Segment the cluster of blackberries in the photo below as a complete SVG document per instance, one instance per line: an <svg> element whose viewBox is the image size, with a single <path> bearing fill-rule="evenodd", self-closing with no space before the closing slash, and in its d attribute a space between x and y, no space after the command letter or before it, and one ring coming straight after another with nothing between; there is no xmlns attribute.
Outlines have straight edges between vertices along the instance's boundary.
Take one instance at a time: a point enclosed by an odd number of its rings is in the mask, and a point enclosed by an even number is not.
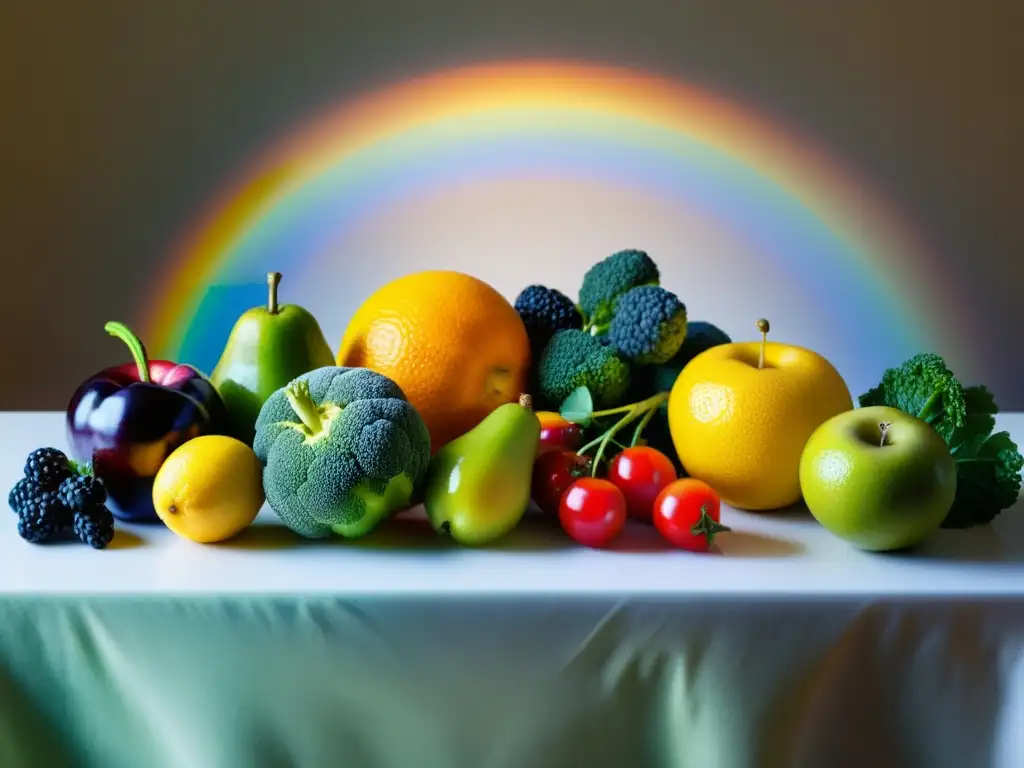
<svg viewBox="0 0 1024 768"><path fill-rule="evenodd" d="M23 478L16 483L9 493L8 501L11 508L18 516L18 533L25 540L34 543L48 543L62 539L70 531L85 543L96 549L105 548L114 537L114 518L106 506L106 491L100 481L90 474L79 471L62 451L51 447L44 447L31 452L26 461Z"/></svg>
<svg viewBox="0 0 1024 768"><path fill-rule="evenodd" d="M535 353L540 351L555 333L561 330L582 328L583 317L573 301L560 291L540 285L529 285L517 296L514 305L523 322Z"/></svg>

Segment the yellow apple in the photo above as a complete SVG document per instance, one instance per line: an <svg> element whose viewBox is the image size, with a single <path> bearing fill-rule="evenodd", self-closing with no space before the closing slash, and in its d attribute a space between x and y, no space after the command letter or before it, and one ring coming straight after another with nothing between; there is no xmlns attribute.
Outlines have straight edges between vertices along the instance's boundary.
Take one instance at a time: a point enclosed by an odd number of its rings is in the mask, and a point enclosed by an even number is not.
<svg viewBox="0 0 1024 768"><path fill-rule="evenodd" d="M678 455L688 474L709 484L727 505L745 510L775 510L793 505L801 499L799 470L802 451L814 430L831 417L854 408L851 393L837 369L820 354L799 346L768 341L769 323L765 320L757 321L762 340L719 345L702 352L683 368L671 391L668 406L670 433Z"/></svg>

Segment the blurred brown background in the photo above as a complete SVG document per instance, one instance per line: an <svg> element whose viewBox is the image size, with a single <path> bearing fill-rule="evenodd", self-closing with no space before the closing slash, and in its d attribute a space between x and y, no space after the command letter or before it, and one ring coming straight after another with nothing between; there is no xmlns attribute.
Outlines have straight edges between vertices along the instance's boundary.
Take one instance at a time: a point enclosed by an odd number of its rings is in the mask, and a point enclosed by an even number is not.
<svg viewBox="0 0 1024 768"><path fill-rule="evenodd" d="M844 3L780 0L725 3L708 0L512 0L498 4L453 0L203 2L139 3L128 0L22 2L0 2L0 85L4 94L0 136L0 248L4 265L1 409L61 409L83 375L124 358L124 350L101 333L81 334L114 318L134 321L170 244L253 154L323 105L445 66L503 57L556 56L631 65L730 93L785 116L863 170L937 245L935 268L960 288L972 320L983 330L974 353L1004 409L1024 409L1021 342L1024 233L1020 213L1024 192L1024 104L1022 93L1024 6L1011 1L982 3L866 0Z"/></svg>

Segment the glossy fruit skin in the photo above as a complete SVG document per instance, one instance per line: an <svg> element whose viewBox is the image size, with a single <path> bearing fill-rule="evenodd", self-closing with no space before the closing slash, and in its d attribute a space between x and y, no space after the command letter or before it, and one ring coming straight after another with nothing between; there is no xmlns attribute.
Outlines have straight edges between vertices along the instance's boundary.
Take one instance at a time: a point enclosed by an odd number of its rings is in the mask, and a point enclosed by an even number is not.
<svg viewBox="0 0 1024 768"><path fill-rule="evenodd" d="M423 506L428 519L435 530L450 536L458 543L470 546L487 545L507 535L519 522L529 507L531 495L531 481L540 427L534 411L519 403L500 405L470 431L447 444L431 458L423 493Z"/></svg>
<svg viewBox="0 0 1024 768"><path fill-rule="evenodd" d="M625 499L616 485L604 479L588 477L576 480L562 496L559 509L559 519L562 527L568 535L581 544L594 548L604 548L621 533L627 518Z"/></svg>
<svg viewBox="0 0 1024 768"><path fill-rule="evenodd" d="M575 451L582 445L583 429L580 425L570 422L556 412L548 411L536 412L541 425L538 453L538 457L550 451L566 450Z"/></svg>
<svg viewBox="0 0 1024 768"><path fill-rule="evenodd" d="M625 498L629 516L636 519L650 521L654 503L661 491L678 477L674 464L664 453L648 446L636 446L625 449L614 457L608 468L607 479L617 486Z"/></svg>
<svg viewBox="0 0 1024 768"><path fill-rule="evenodd" d="M304 308L294 305L283 305L273 314L265 307L254 307L241 315L233 328L218 363L210 377L222 398L228 411L232 436L252 447L256 421L263 404L270 395L296 378L315 369L334 365L334 354L315 318Z"/></svg>
<svg viewBox="0 0 1024 768"><path fill-rule="evenodd" d="M870 551L890 551L906 548L919 543L939 529L955 499L957 483L956 465L947 445L930 425L910 414L883 405L850 410L827 421L812 434L802 455L800 467L801 486L808 509L821 525L835 535L859 548ZM886 446L881 446L879 425L882 421L890 423Z"/></svg>
<svg viewBox="0 0 1024 768"><path fill-rule="evenodd" d="M531 486L531 493L533 500L542 511L551 515L558 515L561 499L565 491L577 480L587 475L590 463L587 458L568 450L556 450L541 454L534 463Z"/></svg>
<svg viewBox="0 0 1024 768"><path fill-rule="evenodd" d="M431 435L432 453L474 427L499 405L515 402L526 389L531 358L530 344L524 324L512 304L493 287L474 277L456 271L436 270L409 274L386 284L365 300L350 320L335 358L338 365L370 368L395 381L423 418Z"/></svg>
<svg viewBox="0 0 1024 768"><path fill-rule="evenodd" d="M159 520L152 502L153 481L163 462L178 446L195 437L206 434L224 434L227 430L227 411L213 384L194 367L163 360L153 360L149 362L150 383L140 381L138 366L132 363L105 369L82 383L72 396L66 412L66 425L71 458L80 463L92 463L95 475L102 480L107 492L107 506L115 517L126 522L155 522Z"/></svg>
<svg viewBox="0 0 1024 768"><path fill-rule="evenodd" d="M669 426L679 459L690 476L704 480L720 494L722 501L735 508L759 511L781 509L797 503L800 498L799 463L804 446L815 429L830 418L854 407L850 391L839 373L825 358L809 349L768 341L765 351L766 368L758 369L760 342L739 342L715 346L699 354L681 371L671 391L668 406Z"/></svg>
<svg viewBox="0 0 1024 768"><path fill-rule="evenodd" d="M655 527L664 539L678 548L693 552L707 552L714 538L715 529L721 525L719 496L705 482L691 478L682 478L667 486L659 495L654 504L652 517ZM700 531L702 518L705 514L710 519L712 535Z"/></svg>

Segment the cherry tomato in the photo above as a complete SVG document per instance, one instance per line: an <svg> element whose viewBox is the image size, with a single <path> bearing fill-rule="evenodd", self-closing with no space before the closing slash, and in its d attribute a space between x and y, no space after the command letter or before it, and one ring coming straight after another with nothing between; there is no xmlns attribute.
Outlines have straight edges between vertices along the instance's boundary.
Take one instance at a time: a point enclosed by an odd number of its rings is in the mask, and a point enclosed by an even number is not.
<svg viewBox="0 0 1024 768"><path fill-rule="evenodd" d="M606 546L620 534L627 518L625 499L616 485L604 479L587 477L575 481L562 496L559 512L559 520L566 533L580 543L589 547L600 548Z"/></svg>
<svg viewBox="0 0 1024 768"><path fill-rule="evenodd" d="M557 516L562 496L572 483L587 474L590 466L589 458L568 450L554 450L541 455L535 462L533 467L531 493L533 500L543 512Z"/></svg>
<svg viewBox="0 0 1024 768"><path fill-rule="evenodd" d="M720 499L716 492L704 482L693 478L682 478L670 484L660 493L653 506L653 522L661 536L678 548L694 552L707 552L711 546L714 536L731 529L720 523Z"/></svg>
<svg viewBox="0 0 1024 768"><path fill-rule="evenodd" d="M569 421L556 412L548 411L541 411L536 414L541 425L538 452L538 456L550 451L561 450L576 451L582 444L583 428L579 425Z"/></svg>
<svg viewBox="0 0 1024 768"><path fill-rule="evenodd" d="M608 469L607 478L621 489L626 501L629 517L650 521L655 501L664 488L677 479L677 472L671 459L659 450L648 446L638 446L625 449L613 458Z"/></svg>

